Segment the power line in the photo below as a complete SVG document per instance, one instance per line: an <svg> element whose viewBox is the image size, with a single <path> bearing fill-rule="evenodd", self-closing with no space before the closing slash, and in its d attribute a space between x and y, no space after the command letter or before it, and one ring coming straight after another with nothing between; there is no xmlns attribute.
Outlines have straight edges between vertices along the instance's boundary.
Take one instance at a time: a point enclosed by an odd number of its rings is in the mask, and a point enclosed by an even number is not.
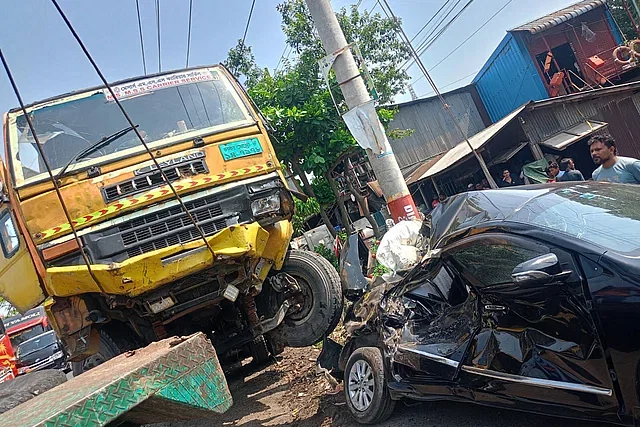
<svg viewBox="0 0 640 427"><path fill-rule="evenodd" d="M425 40L423 44L416 49L418 56L420 56L434 44L446 31L464 12L472 3L475 0L469 0L458 13L444 26L440 29L438 33L429 40ZM407 69L413 65L417 61L415 59L411 64L407 66Z"/></svg>
<svg viewBox="0 0 640 427"><path fill-rule="evenodd" d="M156 14L157 35L158 55L158 69L159 73L162 69L161 64L161 45L160 24L160 0L156 0L155 4Z"/></svg>
<svg viewBox="0 0 640 427"><path fill-rule="evenodd" d="M446 0L443 4L438 10L427 22L414 36L410 41L413 42L427 27L440 13L452 0Z"/></svg>
<svg viewBox="0 0 640 427"><path fill-rule="evenodd" d="M503 10L514 0L508 0L504 5L487 20L468 37L447 55L438 62L433 66L431 67L429 71L432 71L438 66L452 55L468 41L474 36L489 23Z"/></svg>
<svg viewBox="0 0 640 427"><path fill-rule="evenodd" d="M416 62L423 73L441 102L445 111L446 111L453 123L467 145L470 151L478 161L485 176L492 188L498 188L484 161L470 142L468 137L461 127L459 123L456 119L451 110L434 81L428 72L422 61L409 40L401 25L397 25L397 31L401 38L408 46L416 60ZM399 22L393 11L389 5L387 0L382 0L392 16L395 22Z"/></svg>
<svg viewBox="0 0 640 427"><path fill-rule="evenodd" d="M192 12L193 0L189 0L189 11L188 32L187 42L186 61L186 68L188 68L189 64L190 50L191 38L192 16Z"/></svg>
<svg viewBox="0 0 640 427"><path fill-rule="evenodd" d="M243 36L242 41L241 49L245 49L244 48L245 41L253 13L256 0L253 0L246 24Z"/></svg>
<svg viewBox="0 0 640 427"><path fill-rule="evenodd" d="M465 76L447 84L443 86L440 86L440 89L444 89L449 87L457 83L477 74L480 70L477 70ZM429 96L432 94L435 94L435 91L432 90L432 91L425 94L419 96L418 98L421 98ZM413 84L418 81L417 79Z"/></svg>
<svg viewBox="0 0 640 427"><path fill-rule="evenodd" d="M145 76L147 74L145 53L143 39L143 35L142 31L141 20L139 4L139 0L136 0L137 17L139 30L140 42L142 56L143 68Z"/></svg>

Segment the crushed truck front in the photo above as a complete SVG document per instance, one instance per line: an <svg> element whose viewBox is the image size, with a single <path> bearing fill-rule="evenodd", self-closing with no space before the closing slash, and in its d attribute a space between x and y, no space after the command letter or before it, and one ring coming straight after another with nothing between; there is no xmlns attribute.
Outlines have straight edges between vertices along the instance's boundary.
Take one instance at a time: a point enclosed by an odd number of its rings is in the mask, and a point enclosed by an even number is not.
<svg viewBox="0 0 640 427"><path fill-rule="evenodd" d="M15 256L25 255L21 263L12 263L9 258L0 268L0 293L22 312L42 302L49 295L54 299L45 306L54 328L65 342L72 357L79 358L96 351L95 335L90 326L116 320L130 324L143 342L164 338L166 325L201 308L217 304L224 298L234 301L239 293L258 293L270 269L282 267L291 235L292 200L263 122L235 80L221 65L149 76L117 83L112 86L164 173L206 237L207 245L151 158L122 115L106 87L74 92L26 107L81 242L82 249L73 234L21 109L6 114L4 128L9 171L4 192L8 197L3 212L16 237ZM23 277L19 286L4 279L11 277ZM90 268L85 264L81 249L90 261Z"/></svg>

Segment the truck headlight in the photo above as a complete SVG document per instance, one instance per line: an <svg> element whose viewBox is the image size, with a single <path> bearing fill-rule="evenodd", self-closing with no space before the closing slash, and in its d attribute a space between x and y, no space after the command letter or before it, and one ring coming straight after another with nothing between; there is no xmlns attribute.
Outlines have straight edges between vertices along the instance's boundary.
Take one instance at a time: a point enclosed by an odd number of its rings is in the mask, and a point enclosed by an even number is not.
<svg viewBox="0 0 640 427"><path fill-rule="evenodd" d="M262 216L268 214L280 211L281 205L279 192L265 197L254 200L251 204L252 213L254 217Z"/></svg>

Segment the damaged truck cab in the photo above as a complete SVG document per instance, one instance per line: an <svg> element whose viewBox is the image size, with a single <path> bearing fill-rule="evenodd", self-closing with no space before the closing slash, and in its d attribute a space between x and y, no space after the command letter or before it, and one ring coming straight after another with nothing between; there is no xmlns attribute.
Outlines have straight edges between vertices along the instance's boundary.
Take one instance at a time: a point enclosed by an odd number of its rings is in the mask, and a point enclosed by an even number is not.
<svg viewBox="0 0 640 427"><path fill-rule="evenodd" d="M223 66L216 66L165 73L116 83L109 88L101 87L67 94L27 106L27 118L21 108L10 111L3 120L8 164L3 175L5 204L0 219L3 258L0 262L0 294L22 312L44 302L50 322L64 343L77 373L125 351L170 336L205 332L215 345L221 358L247 356L263 359L289 345L302 346L318 342L338 321L342 308L339 277L328 262L312 253L288 250L294 204L261 117L242 89ZM128 126L111 93L116 96L136 126ZM58 183L62 201L57 195L49 171ZM40 145L39 149L27 119L31 121ZM63 205L72 221L68 223Z"/></svg>

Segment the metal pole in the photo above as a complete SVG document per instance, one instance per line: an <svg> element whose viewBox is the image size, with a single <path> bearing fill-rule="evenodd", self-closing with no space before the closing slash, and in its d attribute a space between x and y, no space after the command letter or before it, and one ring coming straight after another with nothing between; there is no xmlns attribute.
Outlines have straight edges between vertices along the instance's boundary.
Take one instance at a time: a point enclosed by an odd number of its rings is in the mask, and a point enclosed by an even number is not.
<svg viewBox="0 0 640 427"><path fill-rule="evenodd" d="M636 11L638 19L640 19L640 7L638 3L638 0L631 0L631 2L634 7L634 8Z"/></svg>
<svg viewBox="0 0 640 427"><path fill-rule="evenodd" d="M394 154L391 150L376 156L371 149L366 150L371 165L378 179L392 217L396 223L400 220L417 218L417 209L403 177ZM370 97L350 50L346 51L336 57L333 68L348 107L352 109L371 101ZM325 50L329 54L344 48L348 45L334 12L328 0L305 0ZM374 120L378 121L374 126L379 124L379 118L375 115ZM385 146L389 146L388 142L384 140ZM372 146L377 142L372 141Z"/></svg>

